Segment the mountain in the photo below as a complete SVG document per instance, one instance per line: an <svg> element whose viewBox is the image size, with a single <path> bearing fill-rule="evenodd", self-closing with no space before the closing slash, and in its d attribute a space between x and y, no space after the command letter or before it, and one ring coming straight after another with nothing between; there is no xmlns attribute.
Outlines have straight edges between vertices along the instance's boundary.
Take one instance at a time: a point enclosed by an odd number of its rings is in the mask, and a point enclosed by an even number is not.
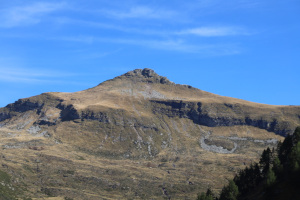
<svg viewBox="0 0 300 200"><path fill-rule="evenodd" d="M54 196L63 198L88 199L195 199L198 192L204 191L209 187L218 192L236 172L258 159L261 152L266 146L273 147L288 134L291 134L300 123L300 106L277 106L255 103L243 100L221 96L200 90L191 86L176 84L148 69L136 69L86 90L73 93L63 93L53 92L19 100L0 109L1 173L12 182L6 184L8 193L12 196L43 198Z"/></svg>

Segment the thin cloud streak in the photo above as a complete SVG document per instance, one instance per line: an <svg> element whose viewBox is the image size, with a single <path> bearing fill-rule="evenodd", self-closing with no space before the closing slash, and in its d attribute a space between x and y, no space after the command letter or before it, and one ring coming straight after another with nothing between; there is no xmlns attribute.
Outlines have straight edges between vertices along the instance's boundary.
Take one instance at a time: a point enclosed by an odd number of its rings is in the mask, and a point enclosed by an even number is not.
<svg viewBox="0 0 300 200"><path fill-rule="evenodd" d="M2 67L1 69L0 67L1 73L1 75L13 76L38 77L58 77L75 76L80 74L75 74L69 73L67 74L63 72L46 70L41 70L31 69L25 68L27 69L19 68L11 68L11 67L8 69Z"/></svg>
<svg viewBox="0 0 300 200"><path fill-rule="evenodd" d="M58 79L48 79L41 77L36 78L30 77L24 77L6 76L1 74L0 77L0 82L3 82L8 83L6 82L14 83L33 84L38 84L36 83L43 84L51 85L64 84L68 84L84 86L92 86L88 83L86 83L82 81L73 81Z"/></svg>
<svg viewBox="0 0 300 200"><path fill-rule="evenodd" d="M0 78L0 82L8 82L25 83L32 83L45 82L49 82L49 80L46 80L41 78L41 79L29 77L25 78L27 77L23 77L8 75L2 75L1 73Z"/></svg>
<svg viewBox="0 0 300 200"><path fill-rule="evenodd" d="M66 18L57 18L56 21L61 24L70 24L82 26L87 26L91 27L96 28L107 30L111 30L123 32L127 33L131 33L147 35L151 35L166 36L174 33L169 32L161 30L143 29L134 28L121 26L105 23L97 22L95 21L81 20Z"/></svg>
<svg viewBox="0 0 300 200"><path fill-rule="evenodd" d="M238 0L234 1L214 0L200 0L202 1L192 2L187 2L187 8L188 12L197 12L197 14L204 15L221 12L224 11L245 10L253 10L259 8L265 4L266 3L260 0Z"/></svg>
<svg viewBox="0 0 300 200"><path fill-rule="evenodd" d="M0 77L0 82L9 82L36 83L41 82L46 83L55 83L59 80L54 80L56 79L64 77L68 77L79 76L79 73L78 75L70 73L67 74L62 72L55 71L51 71L47 70L48 71L29 69L17 68L9 67L9 69L2 67L3 68L0 68L1 72Z"/></svg>
<svg viewBox="0 0 300 200"><path fill-rule="evenodd" d="M103 10L102 12L105 16L110 17L121 19L128 19L137 18L142 19L140 18L147 19L169 19L175 16L176 14L174 11L158 9L150 8L152 7L142 6L135 6L126 11L112 10Z"/></svg>
<svg viewBox="0 0 300 200"><path fill-rule="evenodd" d="M202 37L217 37L226 36L245 35L250 35L250 33L246 31L241 28L233 27L202 27L198 28L195 28L183 30L179 32L176 33L179 35L194 35Z"/></svg>
<svg viewBox="0 0 300 200"><path fill-rule="evenodd" d="M39 23L42 19L42 17L46 15L61 9L65 7L66 3L34 3L34 4L21 7L14 7L7 10L2 10L2 15L1 13L0 18L2 22L0 26L0 27L5 28L10 28L20 26L31 25Z"/></svg>
<svg viewBox="0 0 300 200"><path fill-rule="evenodd" d="M123 44L140 46L144 47L157 49L169 51L176 51L180 52L207 55L229 55L241 53L235 45L205 45L207 44L197 45L189 44L184 40L180 39L174 40L156 40L148 39L150 40L145 39L141 40L137 39L123 39L109 38L89 36L78 36L76 37L71 37L51 38L54 40L61 40L73 42L78 42L90 44L99 43L110 43Z"/></svg>
<svg viewBox="0 0 300 200"><path fill-rule="evenodd" d="M239 27L224 26L216 27L203 27L184 29L179 31L177 30L167 30L169 31L164 30L142 29L125 27L114 25L103 23L96 22L92 21L78 20L62 18L63 19L56 19L59 20L61 24L62 23L66 23L76 24L98 28L103 29L112 30L129 33L141 34L145 35L166 36L171 36L178 35L176 36L185 35L194 35L200 37L217 37L226 36L247 35L251 35L252 33L243 28Z"/></svg>

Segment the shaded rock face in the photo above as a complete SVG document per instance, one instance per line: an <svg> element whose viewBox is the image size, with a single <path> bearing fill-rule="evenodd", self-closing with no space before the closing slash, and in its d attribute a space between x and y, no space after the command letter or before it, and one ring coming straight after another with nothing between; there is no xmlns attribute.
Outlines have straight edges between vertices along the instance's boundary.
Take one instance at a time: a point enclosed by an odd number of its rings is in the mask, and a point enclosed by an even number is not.
<svg viewBox="0 0 300 200"><path fill-rule="evenodd" d="M235 110L233 105L226 104L227 108L231 108L230 112L234 114L227 116L211 116L206 108L203 108L201 101L196 103L194 102L172 101L157 101L153 100L153 112L163 115L165 114L169 117L174 117L187 118L193 120L194 123L210 127L225 126L245 125L252 126L259 128L264 129L268 131L273 132L282 136L286 136L286 134L290 134L293 130L289 129L289 123L285 121L279 122L275 119L272 120L260 118L260 119L253 118L246 116L240 115L241 110ZM237 118L233 116L240 116Z"/></svg>
<svg viewBox="0 0 300 200"><path fill-rule="evenodd" d="M36 125L36 124L39 125L44 126L42 125L52 126L56 125L56 123L47 121L48 120L38 120L33 124Z"/></svg>
<svg viewBox="0 0 300 200"><path fill-rule="evenodd" d="M0 114L0 122L5 120L11 118L11 115L8 113L3 113L5 112L1 113Z"/></svg>
<svg viewBox="0 0 300 200"><path fill-rule="evenodd" d="M101 122L108 123L110 122L110 118L107 113L103 112L98 112L96 113L92 111L87 111L85 112L81 112L80 117L81 120L95 120Z"/></svg>
<svg viewBox="0 0 300 200"><path fill-rule="evenodd" d="M270 132L273 132L279 135L284 136L293 132L292 128L290 127L289 122L285 121L279 121L275 118L271 120L270 119L258 118L241 115L242 109L240 108L237 110L234 105L226 104L232 114L227 116L220 116L216 115L212 116L207 109L203 106L201 102L186 102L178 100L167 100L163 101L159 100L151 100L152 104L152 112L157 115L165 115L171 118L179 117L180 118L186 118L192 120L196 124L210 127L227 126L246 125L255 127L266 130ZM113 123L117 120L113 119L120 115L121 110L116 113L112 110L109 114L105 112L96 112L89 110L81 111L77 111L72 105L64 106L60 104L56 107L61 109L61 121L70 121L78 119L83 120L93 120L106 123ZM137 121L133 118L132 120Z"/></svg>
<svg viewBox="0 0 300 200"><path fill-rule="evenodd" d="M146 68L142 70L141 73L144 77L150 77L157 76L157 75L153 70Z"/></svg>
<svg viewBox="0 0 300 200"><path fill-rule="evenodd" d="M31 110L37 109L42 107L43 105L42 103L32 102L31 101L27 99L28 100L19 99L21 100L19 100L12 104L7 105L6 107L12 111L19 112L25 112Z"/></svg>
<svg viewBox="0 0 300 200"><path fill-rule="evenodd" d="M38 114L43 106L43 104L32 101L29 99L21 99L15 102L16 103L8 104L4 109L3 107L1 111L0 109L0 122L18 115L18 113L23 113L32 110L36 110Z"/></svg>
<svg viewBox="0 0 300 200"><path fill-rule="evenodd" d="M279 122L275 119L273 121L269 121L262 119L252 119L248 117L246 117L244 122L245 122L246 125L252 126L267 130L268 131L273 132L280 135L285 136L288 134L290 134L294 131L289 128L289 122L285 121Z"/></svg>
<svg viewBox="0 0 300 200"><path fill-rule="evenodd" d="M75 109L73 105L64 105L60 104L56 107L59 108L61 110L60 115L61 120L64 121L69 121L77 119L80 119L80 117L76 109Z"/></svg>
<svg viewBox="0 0 300 200"><path fill-rule="evenodd" d="M129 78L135 81L136 82L142 82L153 83L170 84L168 85L174 84L165 77L163 77L154 72L152 69L144 68L146 69L138 69L125 73L125 74L118 77L116 78Z"/></svg>

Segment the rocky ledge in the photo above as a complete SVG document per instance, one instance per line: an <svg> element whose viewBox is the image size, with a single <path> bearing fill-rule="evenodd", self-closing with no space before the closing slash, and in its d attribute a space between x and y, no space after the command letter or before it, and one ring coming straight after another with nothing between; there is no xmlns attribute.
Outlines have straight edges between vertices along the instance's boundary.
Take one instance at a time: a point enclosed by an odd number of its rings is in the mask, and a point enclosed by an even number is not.
<svg viewBox="0 0 300 200"><path fill-rule="evenodd" d="M115 78L126 79L130 79L136 82L140 82L155 83L159 83L164 84L173 85L174 83L168 80L168 78L158 75L154 70L147 68L143 68L145 69L136 69L132 71L126 73L120 76L119 76Z"/></svg>

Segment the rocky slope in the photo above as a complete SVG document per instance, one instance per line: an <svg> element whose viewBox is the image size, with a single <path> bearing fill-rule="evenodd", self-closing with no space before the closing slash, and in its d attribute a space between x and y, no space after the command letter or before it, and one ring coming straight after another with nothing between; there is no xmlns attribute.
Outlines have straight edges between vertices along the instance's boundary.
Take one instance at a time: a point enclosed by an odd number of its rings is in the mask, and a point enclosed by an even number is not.
<svg viewBox="0 0 300 200"><path fill-rule="evenodd" d="M33 97L21 99L0 109L0 138L2 171L10 174L16 186L27 185L20 195L33 197L58 196L79 199L114 199L118 198L129 199L160 199L164 198L181 199L194 199L197 193L210 186L216 190L220 189L229 177L246 165L257 159L261 150L268 146L274 146L284 136L293 132L296 126L300 125L300 106L275 106L260 104L213 94L185 85L178 85L159 75L150 69L138 69L104 82L93 88L75 93L46 93Z"/></svg>

